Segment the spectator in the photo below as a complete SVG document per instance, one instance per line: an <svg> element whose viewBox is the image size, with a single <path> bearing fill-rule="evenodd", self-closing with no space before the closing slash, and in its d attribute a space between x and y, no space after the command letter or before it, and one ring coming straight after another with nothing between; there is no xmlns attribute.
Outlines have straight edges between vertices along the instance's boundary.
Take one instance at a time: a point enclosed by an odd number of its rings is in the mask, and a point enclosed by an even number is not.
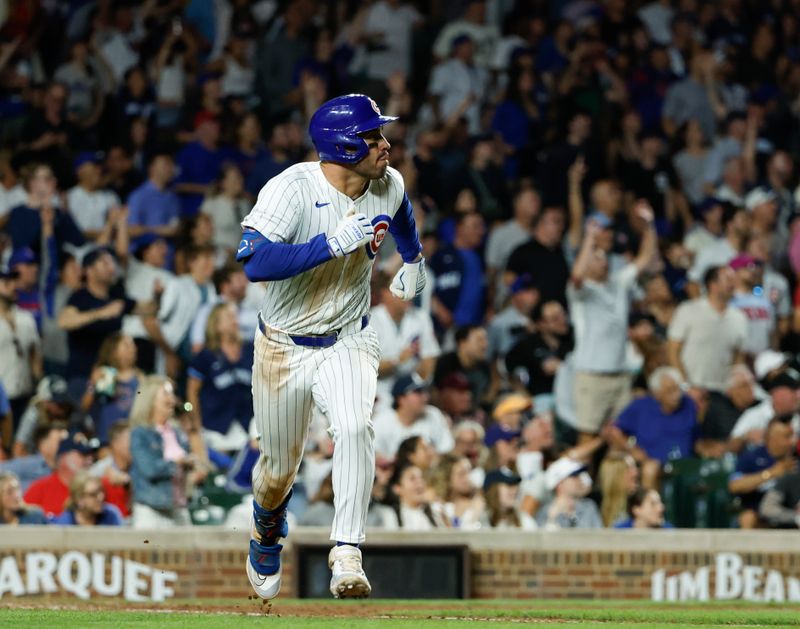
<svg viewBox="0 0 800 629"><path fill-rule="evenodd" d="M77 184L67 191L67 203L69 210L85 239L90 240L97 240L101 235L109 221L111 211L120 205L120 200L115 193L102 188L101 155L94 152L81 152L74 161L74 167L77 180Z"/></svg>
<svg viewBox="0 0 800 629"><path fill-rule="evenodd" d="M428 440L424 436L416 435L407 438L401 442L397 449L395 460L395 469L402 466L409 464L413 465L419 468L427 478L434 470L439 457L436 451Z"/></svg>
<svg viewBox="0 0 800 629"><path fill-rule="evenodd" d="M485 289L482 264L478 249L483 239L485 231L483 218L475 211L457 215L455 236L452 245L446 245L437 251L431 259L430 266L435 275L434 295L432 305L433 314L441 330L453 326L478 325L482 322L485 305Z"/></svg>
<svg viewBox="0 0 800 629"><path fill-rule="evenodd" d="M546 472L546 485L548 490L554 494L552 500L542 506L537 513L536 521L539 527L549 531L559 530L565 528L602 528L602 522L598 509L593 501L585 497L591 488L591 479L586 471L586 466L570 458L563 457L550 464Z"/></svg>
<svg viewBox="0 0 800 629"><path fill-rule="evenodd" d="M706 84L709 68L714 62L711 52L698 48L691 58L690 67L690 74L684 79L673 84L666 93L662 111L662 126L667 135L671 137L675 135L679 126L690 120L697 120L706 139L715 137L717 125L715 113L708 95Z"/></svg>
<svg viewBox="0 0 800 629"><path fill-rule="evenodd" d="M664 505L659 492L654 489L639 488L628 498L628 509L629 519L614 525L615 529L639 528L654 529L668 529L674 527L664 519Z"/></svg>
<svg viewBox="0 0 800 629"><path fill-rule="evenodd" d="M736 256L729 265L735 274L734 285L734 293L730 305L741 310L747 319L747 327L745 341L742 346L742 351L747 361L752 362L756 355L768 349L775 349L777 345L777 329L776 314L772 303L761 289L763 274L763 267L757 260L748 254L744 253Z"/></svg>
<svg viewBox="0 0 800 629"><path fill-rule="evenodd" d="M748 237L751 223L749 214L742 207L734 207L727 205L723 211L722 226L724 237L715 241L709 246L699 251L688 274L688 279L699 286L708 270L715 266L725 266L742 250L746 238ZM696 286L689 289L691 296L698 296L700 292Z"/></svg>
<svg viewBox="0 0 800 629"><path fill-rule="evenodd" d="M731 268L715 266L706 271L704 282L707 295L681 304L675 314L668 331L668 355L670 365L679 370L684 378L690 385L713 391L723 391L733 365L742 361L742 349L746 338L747 319L741 311L729 305L733 292L733 272Z"/></svg>
<svg viewBox="0 0 800 629"><path fill-rule="evenodd" d="M725 135L718 138L714 143L709 153L705 164L704 179L704 193L712 194L717 185L721 182L724 166L730 159L742 157L748 129L748 124L752 124L742 112L733 112L727 116L725 124ZM746 178L752 181L755 174L751 172ZM748 164L748 160L745 160L744 164ZM749 149L754 151L754 146Z"/></svg>
<svg viewBox="0 0 800 629"><path fill-rule="evenodd" d="M464 530L473 530L480 527L480 521L485 509L485 502L481 493L474 484L470 475L472 466L468 458L458 454L450 453L442 457L436 470L434 480L434 489L439 500L438 507L448 527Z"/></svg>
<svg viewBox="0 0 800 629"><path fill-rule="evenodd" d="M767 233L750 237L747 247L746 253L752 256L756 262L755 275L756 285L761 287L775 312L776 318L776 329L779 339L784 338L789 332L791 328L791 317L792 313L791 294L787 278L776 270L771 264L770 251L772 238Z"/></svg>
<svg viewBox="0 0 800 629"><path fill-rule="evenodd" d="M377 400L379 406L389 405L392 401L391 390L397 380L405 376L416 375L425 380L431 379L440 350L429 314L411 303L394 297L389 289L391 278L385 274L379 274L375 286L380 302L370 310L370 324L375 330L381 340L381 358L378 370Z"/></svg>
<svg viewBox="0 0 800 629"><path fill-rule="evenodd" d="M34 434L35 450L33 454L25 455L17 455L13 458L0 464L0 473L13 473L16 477L22 491L25 492L32 483L51 474L56 467L56 461L59 444L66 436L64 429L55 425L44 423L37 427Z"/></svg>
<svg viewBox="0 0 800 629"><path fill-rule="evenodd" d="M68 96L67 88L60 83L52 82L46 88L43 100L43 107L29 116L22 130L22 141L27 153L27 160L48 164L61 182L69 181L71 175L69 164L69 148L76 139L75 130L65 115L65 107Z"/></svg>
<svg viewBox="0 0 800 629"><path fill-rule="evenodd" d="M730 493L740 497L742 509L738 517L739 526L743 529L759 528L758 514L759 504L765 493L773 487L779 479L797 469L797 460L794 455L797 442L791 426L780 419L774 417L767 426L764 438L764 445L746 448L739 455L734 473L730 476L728 487Z"/></svg>
<svg viewBox="0 0 800 629"><path fill-rule="evenodd" d="M704 197L697 205L701 220L695 223L685 236L683 241L684 247L690 251L695 260L706 250L714 247L719 243L724 243L723 234L723 217L725 210L725 203L713 197Z"/></svg>
<svg viewBox="0 0 800 629"><path fill-rule="evenodd" d="M15 275L15 299L17 307L31 314L36 322L37 330L41 330L43 318L42 289L40 275L40 266L38 258L31 248L25 247L13 251L8 261L8 266L10 273ZM47 278L48 285L53 278ZM50 231L46 227L45 232Z"/></svg>
<svg viewBox="0 0 800 629"><path fill-rule="evenodd" d="M0 476L0 525L12 526L19 525L47 524L47 519L41 508L35 505L30 505L23 501L22 492L18 478L11 472L1 471Z"/></svg>
<svg viewBox="0 0 800 629"><path fill-rule="evenodd" d="M107 502L117 507L124 519L130 518L131 509L130 468L131 463L130 440L130 428L127 421L118 421L108 429L108 453L91 466L89 472L92 476L101 480L104 489Z"/></svg>
<svg viewBox="0 0 800 629"><path fill-rule="evenodd" d="M171 382L161 376L148 376L142 383L130 416L131 432L130 440L131 460L130 476L133 500L131 525L136 529L151 528L167 528L189 525L191 522L187 508L187 489L203 479L205 473L202 467L203 456L199 451L203 443L197 432L187 437L174 423L174 415L177 402Z"/></svg>
<svg viewBox="0 0 800 629"><path fill-rule="evenodd" d="M190 217L197 213L202 202L203 196L209 193L211 184L220 176L222 161L222 155L218 146L220 132L219 123L215 116L202 111L195 118L195 140L187 144L177 155L176 162L179 174L175 184L175 190L181 198L181 216ZM228 243L228 247L234 246Z"/></svg>
<svg viewBox="0 0 800 629"><path fill-rule="evenodd" d="M89 475L85 470L76 474L70 484L69 498L64 511L52 520L53 524L65 526L118 526L123 523L121 515L117 507L105 501L105 492L100 480Z"/></svg>
<svg viewBox="0 0 800 629"><path fill-rule="evenodd" d="M708 406L701 425L701 437L719 452L724 452L727 448L728 440L735 425L742 414L757 403L755 392L755 381L752 373L746 365L742 364L733 365L726 383L724 391L710 391Z"/></svg>
<svg viewBox="0 0 800 629"><path fill-rule="evenodd" d="M442 388L445 380L450 374L459 373L465 376L471 388L474 405L493 398L493 385L490 367L487 362L488 340L486 330L479 326L472 326L468 325L458 329L455 335L456 351L442 355L437 362L434 374L434 383L436 387Z"/></svg>
<svg viewBox="0 0 800 629"><path fill-rule="evenodd" d="M134 167L132 158L127 148L121 145L112 145L105 154L103 186L122 200L129 199L130 195L142 183L142 176Z"/></svg>
<svg viewBox="0 0 800 629"><path fill-rule="evenodd" d="M488 456L482 464L487 473L497 470L502 470L509 473L517 473L516 459L519 453L521 430L517 427L496 423L487 428L484 442L488 450Z"/></svg>
<svg viewBox="0 0 800 629"><path fill-rule="evenodd" d="M429 490L421 469L412 463L402 464L397 463L389 485L390 491L389 504L391 508L384 522L384 528L414 531L424 531L445 526L438 515L432 508L427 497Z"/></svg>
<svg viewBox="0 0 800 629"><path fill-rule="evenodd" d="M745 196L750 183L747 178L744 160L740 157L731 157L725 162L721 184L712 192L713 196L738 208L745 207L746 200Z"/></svg>
<svg viewBox="0 0 800 629"><path fill-rule="evenodd" d="M604 526L609 527L616 526L627 519L629 498L639 489L639 469L635 460L630 454L620 451L612 451L603 459L598 472L598 482L601 493L601 500L600 509Z"/></svg>
<svg viewBox="0 0 800 629"><path fill-rule="evenodd" d="M696 207L701 206L706 197L703 176L705 172L709 153L708 147L709 139L704 133L699 121L695 119L689 119L683 126L679 134L684 146L673 158L673 166L681 183L682 191L692 206Z"/></svg>
<svg viewBox="0 0 800 629"><path fill-rule="evenodd" d="M488 326L489 356L493 365L497 364L524 335L532 332L534 327L531 318L532 313L539 300L539 294L529 275L521 275L510 285L510 303L494 317Z"/></svg>
<svg viewBox="0 0 800 629"><path fill-rule="evenodd" d="M765 494L759 506L759 517L771 528L800 528L800 471L795 471L784 476L770 489Z"/></svg>
<svg viewBox="0 0 800 629"><path fill-rule="evenodd" d="M454 444L452 454L465 457L470 463L473 469L477 467L481 464L483 445L485 434L483 427L477 422L470 420L464 420L454 426L453 430ZM482 486L482 477L480 483L475 486Z"/></svg>
<svg viewBox="0 0 800 629"><path fill-rule="evenodd" d="M443 378L440 384L436 386L436 404L445 414L449 416L454 425L458 425L462 421L476 419L474 405L474 398L470 382L463 373L453 372Z"/></svg>
<svg viewBox="0 0 800 629"><path fill-rule="evenodd" d="M41 379L37 385L36 392L22 416L15 437L13 453L16 458L36 451L36 437L37 429L41 426L54 426L63 429L77 429L80 418L75 415L76 405L69 394L67 382L64 378L54 375L48 375ZM55 444L57 448L58 439Z"/></svg>
<svg viewBox="0 0 800 629"><path fill-rule="evenodd" d="M661 367L654 371L648 382L649 395L632 401L621 413L609 430L608 437L610 444L617 449L628 451L642 467L642 485L649 488L657 487L660 466L672 459L693 457L696 449L701 453L702 449L698 442L700 431L695 402L682 392L683 379L678 371L670 367Z"/></svg>
<svg viewBox="0 0 800 629"><path fill-rule="evenodd" d="M152 233L167 238L177 236L181 209L179 197L168 187L174 178L175 166L172 156L167 153L156 153L150 159L148 167L148 179L131 193L128 199L130 234L134 238L145 233Z"/></svg>
<svg viewBox="0 0 800 629"><path fill-rule="evenodd" d="M222 166L218 181L210 191L209 196L204 199L200 207L200 212L207 214L212 217L215 229L213 241L215 246L232 253L236 248L241 236L241 221L249 212L251 205L244 195L244 180L238 167L231 164L226 164Z"/></svg>
<svg viewBox="0 0 800 629"><path fill-rule="evenodd" d="M769 397L741 414L731 432L728 446L731 451L738 452L747 444L760 445L764 442L764 433L770 421L774 418L779 418L790 424L795 435L800 435L800 417L798 413L800 382L796 376L790 373L782 373L770 379L766 384L769 391Z"/></svg>
<svg viewBox="0 0 800 629"><path fill-rule="evenodd" d="M372 81L383 82L396 72L400 72L406 76L410 74L413 29L423 21L422 15L409 3L399 0L380 0L367 9L361 39L368 52L367 59L366 76Z"/></svg>
<svg viewBox="0 0 800 629"><path fill-rule="evenodd" d="M188 367L187 400L192 406L196 424L203 427L204 440L211 449L226 452L239 451L249 440L247 430L253 411L251 376L253 365L253 347L251 342L244 342L241 337L235 308L229 303L220 303L213 307L207 321L205 348L193 357Z"/></svg>
<svg viewBox="0 0 800 629"><path fill-rule="evenodd" d="M412 436L422 436L440 454L448 453L453 449L454 443L449 424L447 419L438 408L428 403L428 388L425 382L414 373L397 379L392 389L393 405L377 412L373 420L375 436L375 448L377 456L389 459L394 458L401 443Z"/></svg>
<svg viewBox="0 0 800 629"><path fill-rule="evenodd" d="M536 331L521 338L507 353L505 362L507 372L514 383L518 383L534 396L551 394L553 390L554 377L562 362L573 347L573 338L566 312L560 302L553 300L537 305L532 313Z"/></svg>
<svg viewBox="0 0 800 629"><path fill-rule="evenodd" d="M486 497L486 525L496 529L510 529L533 530L537 528L536 522L533 518L518 507L519 486L521 481L520 477L502 470L495 470L487 474L484 484L484 490Z"/></svg>
<svg viewBox="0 0 800 629"><path fill-rule="evenodd" d="M599 432L602 426L625 406L630 398L631 378L625 371L625 353L629 307L637 276L653 259L657 252L657 242L652 211L645 203L641 203L638 212L647 225L636 260L610 276L608 262L604 253L596 249L597 229L594 224L590 226L572 271L568 292L576 330L575 349L575 397L577 426L581 441L586 441Z"/></svg>
<svg viewBox="0 0 800 629"><path fill-rule="evenodd" d="M530 274L533 283L539 290L541 303L556 300L566 307L566 287L569 274L569 269L562 247L562 241L565 224L563 210L553 207L544 207L535 220L532 239L513 250L509 258L505 280L507 286L511 285L518 275Z"/></svg>
<svg viewBox="0 0 800 629"><path fill-rule="evenodd" d="M15 422L19 421L34 391L35 383L43 376L43 367L39 334L33 316L16 305L15 285L16 273L0 270L0 355L4 356L0 364L0 379L10 404L12 415Z"/></svg>
<svg viewBox="0 0 800 629"><path fill-rule="evenodd" d="M64 511L66 502L69 497L69 488L70 484L77 473L88 468L87 458L91 456L92 450L88 444L73 437L67 437L59 443L54 471L49 475L34 481L25 492L24 497L26 503L39 505L48 517L58 516Z"/></svg>

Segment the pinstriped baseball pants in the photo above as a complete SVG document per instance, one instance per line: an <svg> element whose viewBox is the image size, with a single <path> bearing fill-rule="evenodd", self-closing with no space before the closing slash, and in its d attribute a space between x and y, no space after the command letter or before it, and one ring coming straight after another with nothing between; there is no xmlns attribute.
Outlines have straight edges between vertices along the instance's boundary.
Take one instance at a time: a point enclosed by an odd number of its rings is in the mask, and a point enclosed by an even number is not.
<svg viewBox="0 0 800 629"><path fill-rule="evenodd" d="M342 337L333 346L326 348L311 348L294 344L287 334L268 327L256 333L253 375L253 392L254 414L260 440L260 456L253 471L253 488L256 501L265 509L274 509L282 503L292 486L300 466L314 405L327 417L334 446L332 474L335 514L330 540L360 544L365 538L365 524L374 476L374 434L371 416L375 395L380 352L378 338L373 328L368 326L362 330Z"/></svg>

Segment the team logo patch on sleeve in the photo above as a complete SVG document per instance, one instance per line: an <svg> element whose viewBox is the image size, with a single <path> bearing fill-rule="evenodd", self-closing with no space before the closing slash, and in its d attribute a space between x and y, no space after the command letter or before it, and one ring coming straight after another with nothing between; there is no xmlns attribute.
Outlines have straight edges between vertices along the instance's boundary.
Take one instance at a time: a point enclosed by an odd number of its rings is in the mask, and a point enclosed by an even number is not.
<svg viewBox="0 0 800 629"><path fill-rule="evenodd" d="M367 254L370 258L374 258L387 233L391 221L390 217L383 215L379 215L372 220L374 231L373 240L365 246Z"/></svg>

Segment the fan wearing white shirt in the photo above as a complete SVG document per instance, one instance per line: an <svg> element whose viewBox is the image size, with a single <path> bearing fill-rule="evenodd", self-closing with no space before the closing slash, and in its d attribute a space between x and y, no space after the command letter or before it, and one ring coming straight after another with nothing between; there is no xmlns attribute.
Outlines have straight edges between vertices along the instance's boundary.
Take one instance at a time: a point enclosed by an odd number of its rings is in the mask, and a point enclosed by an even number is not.
<svg viewBox="0 0 800 629"><path fill-rule="evenodd" d="M373 418L376 454L379 458L390 459L394 458L401 443L406 439L413 436L422 436L431 444L438 453L443 454L451 451L455 444L448 420L438 408L428 404L428 388L425 382L414 373L397 379L392 391L394 402L393 407L378 411Z"/></svg>
<svg viewBox="0 0 800 629"><path fill-rule="evenodd" d="M731 432L728 449L733 452L738 453L747 444L761 445L764 441L764 435L768 424L774 418L782 418L790 424L796 437L800 432L800 415L798 411L800 404L800 381L792 372L784 372L775 376L764 383L765 388L769 390L770 397L759 404L748 409L738 419Z"/></svg>
<svg viewBox="0 0 800 629"><path fill-rule="evenodd" d="M376 289L380 297L380 304L371 309L370 324L376 331L380 342L381 356L378 371L377 396L377 409L389 407L392 403L391 391L397 379L414 373L424 380L428 380L432 376L436 361L442 352L434 333L432 321L428 313L409 302L398 299L389 290L391 277L381 274L378 276Z"/></svg>
<svg viewBox="0 0 800 629"><path fill-rule="evenodd" d="M111 209L120 205L120 200L114 192L100 189L102 174L100 157L95 152L81 152L73 163L78 184L67 191L67 201L70 212L78 226L88 240L96 240L101 234L107 222L108 214Z"/></svg>

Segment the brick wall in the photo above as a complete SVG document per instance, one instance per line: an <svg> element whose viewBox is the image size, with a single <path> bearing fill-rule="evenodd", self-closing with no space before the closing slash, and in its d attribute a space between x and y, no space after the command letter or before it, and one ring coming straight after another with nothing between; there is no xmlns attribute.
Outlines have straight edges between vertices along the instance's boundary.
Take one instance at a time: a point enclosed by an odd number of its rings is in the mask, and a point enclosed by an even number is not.
<svg viewBox="0 0 800 629"><path fill-rule="evenodd" d="M404 543L418 545L465 544L471 549L471 595L477 598L651 598L651 575L658 570L665 570L665 576L712 566L719 553L735 553L745 565L778 571L788 586L789 577L800 577L800 547L797 532L686 531L622 531L535 533L484 532L479 535L451 532L416 534L373 532L369 537L372 542L400 546ZM27 553L47 550L60 558L71 549L87 554L98 553L105 557L106 583L111 579L110 556L146 565L157 571L173 571L178 575L173 585L175 598L247 598L251 592L244 573L247 545L247 535L213 528L196 528L179 531L144 532L111 529L0 528L0 584L8 582L8 557L14 557L22 582L27 582L25 567ZM283 594L289 598L295 594L293 545L290 541L284 552ZM324 544L328 533L317 528L292 532L292 543ZM46 596L64 597L63 587ZM712 571L709 583L713 594L715 579ZM12 596L7 591L1 599Z"/></svg>

